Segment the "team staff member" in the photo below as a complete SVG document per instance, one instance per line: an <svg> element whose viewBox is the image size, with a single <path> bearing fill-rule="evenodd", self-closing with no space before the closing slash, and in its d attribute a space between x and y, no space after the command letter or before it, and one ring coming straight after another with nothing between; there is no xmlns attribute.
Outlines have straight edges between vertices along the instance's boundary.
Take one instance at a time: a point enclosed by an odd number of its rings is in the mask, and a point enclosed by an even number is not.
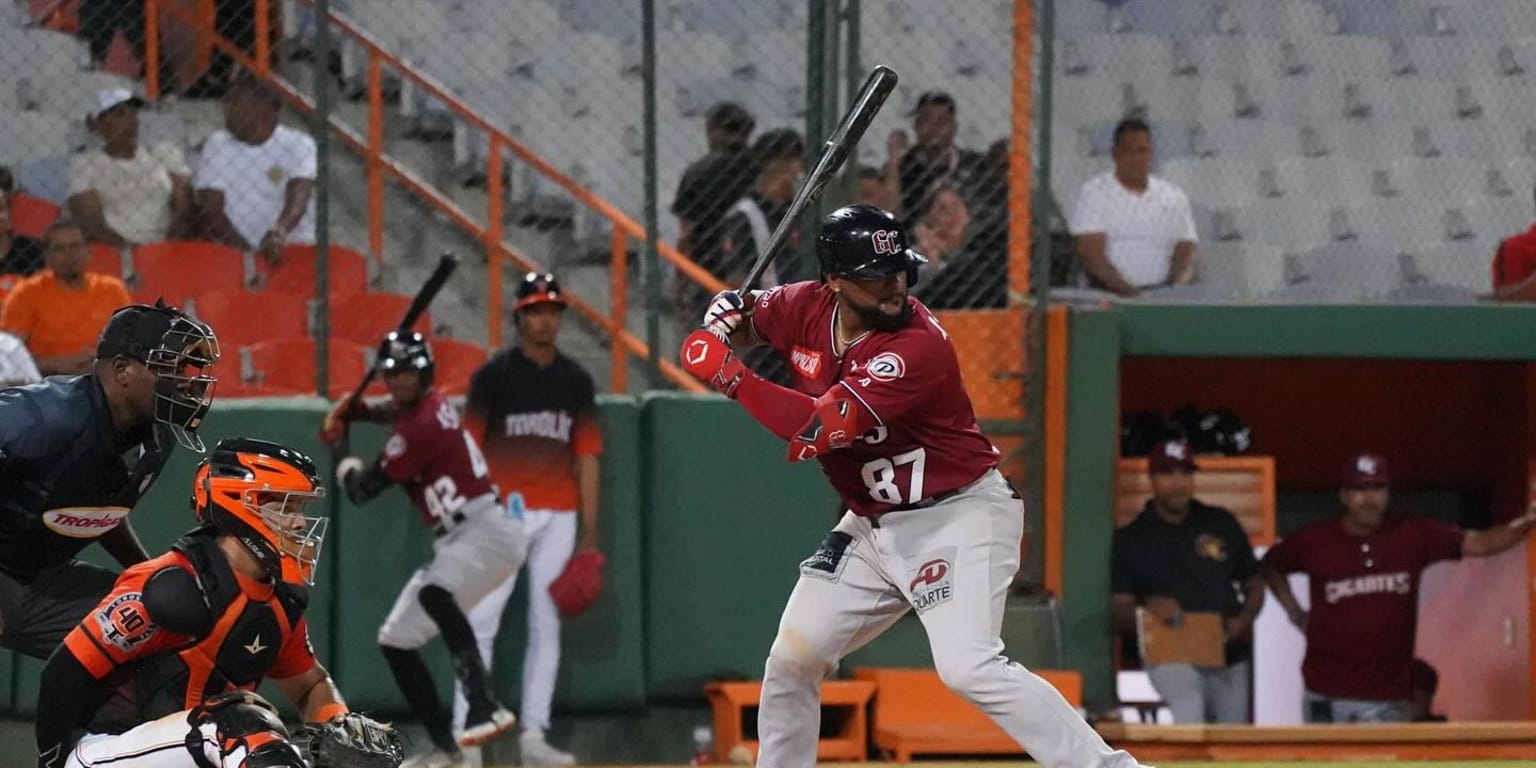
<svg viewBox="0 0 1536 768"><path fill-rule="evenodd" d="M511 513L523 516L528 536L528 635L522 679L520 754L524 765L570 765L574 757L549 745L545 739L560 657L560 615L549 593L550 584L559 577L575 551L597 552L600 435L593 378L574 361L560 353L556 343L566 302L553 275L528 273L519 286L514 311L518 344L497 354L472 375L466 410L471 430L481 438L496 484L506 492ZM490 658L504 606L515 585L515 573L469 613L484 657ZM461 696L455 707L456 718L463 715Z"/></svg>
<svg viewBox="0 0 1536 768"><path fill-rule="evenodd" d="M1536 511L1484 531L1463 531L1419 515L1389 511L1390 481L1386 459L1373 453L1353 457L1345 470L1340 498L1344 509L1340 518L1312 523L1289 536L1266 554L1261 564L1266 581L1293 624L1306 634L1307 646L1301 669L1305 688L1303 716L1307 722L1407 722L1410 718L1410 701L1413 695L1413 658L1420 579L1423 570L1436 561L1496 555L1522 542L1536 521ZM1285 576L1299 571L1309 576L1310 612L1302 610Z"/></svg>
<svg viewBox="0 0 1536 768"><path fill-rule="evenodd" d="M876 638L909 610L916 610L928 636L937 672L946 684L985 713L1047 768L1132 768L1137 763L1127 752L1112 750L1048 683L1005 657L1000 632L1005 596L1018 568L1024 506L997 470L998 452L981 433L961 379L954 346L936 318L907 291L925 259L909 249L905 231L892 215L870 205L840 207L824 220L816 245L822 279L779 286L756 297L750 321L744 321L746 298L728 290L714 297L701 328L685 338L680 356L685 369L740 404L774 434L788 442L789 461L816 459L849 511L800 568L800 577L788 600L765 666L758 722L762 768L809 768L815 764L820 712L819 685L845 656ZM771 384L745 367L729 345L767 344L793 369L794 389Z"/></svg>
<svg viewBox="0 0 1536 768"><path fill-rule="evenodd" d="M308 722L324 722L349 712L329 675L315 658L304 613L327 521L311 512L324 493L314 463L303 454L267 441L236 438L221 441L194 474L192 500L199 527L179 539L168 553L125 570L106 597L70 632L42 670L36 725L40 768L111 766L123 768L209 768L217 765L253 768L301 768L305 765L270 706L254 695L224 695L253 689L269 676ZM75 728L88 725L89 733L76 743Z"/></svg>
<svg viewBox="0 0 1536 768"><path fill-rule="evenodd" d="M1179 724L1220 723L1245 723L1249 721L1253 621L1263 604L1264 586L1248 536L1230 510L1206 505L1194 498L1194 474L1198 468L1185 441L1162 441L1149 453L1148 466L1153 495L1135 521L1115 532L1113 543L1112 582L1114 616L1121 631L1134 631L1138 605L1169 625L1177 623L1183 612L1219 613L1224 617L1226 666L1207 669L1184 663L1160 664L1146 668L1151 681Z"/></svg>
<svg viewBox="0 0 1536 768"><path fill-rule="evenodd" d="M74 558L95 540L124 568L149 559L127 515L161 472L174 442L201 452L196 431L211 402L218 349L212 330L167 306L131 305L112 314L99 338L89 373L0 391L0 645L35 658L46 658L80 620L111 588L116 574Z"/></svg>

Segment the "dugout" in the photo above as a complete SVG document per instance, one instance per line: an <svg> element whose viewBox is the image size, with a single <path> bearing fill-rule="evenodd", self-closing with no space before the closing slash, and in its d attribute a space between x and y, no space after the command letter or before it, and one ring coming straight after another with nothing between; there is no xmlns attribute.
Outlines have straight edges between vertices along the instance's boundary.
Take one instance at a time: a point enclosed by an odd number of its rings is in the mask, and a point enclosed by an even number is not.
<svg viewBox="0 0 1536 768"><path fill-rule="evenodd" d="M1383 452L1392 464L1395 504L1473 528L1504 520L1524 508L1536 478L1536 337L1529 332L1536 308L1505 305L1439 306L1183 306L1124 304L1102 309L1054 309L1051 317L1051 355L1065 370L1048 393L1047 430L1061 457L1049 467L1047 517L1062 528L1060 554L1048 554L1047 572L1064 596L1068 665L1083 670L1086 698L1102 702L1112 695L1108 568L1120 414L1144 410L1170 412L1187 402L1235 410L1253 428L1253 454L1274 457L1279 535L1333 511L1339 466L1352 451ZM1532 592L1525 587L1536 573L1536 546L1488 561L1467 562L1448 573L1427 572L1418 641L1420 652L1441 668L1441 705L1456 719L1523 719L1536 715L1536 697L1530 684Z"/></svg>

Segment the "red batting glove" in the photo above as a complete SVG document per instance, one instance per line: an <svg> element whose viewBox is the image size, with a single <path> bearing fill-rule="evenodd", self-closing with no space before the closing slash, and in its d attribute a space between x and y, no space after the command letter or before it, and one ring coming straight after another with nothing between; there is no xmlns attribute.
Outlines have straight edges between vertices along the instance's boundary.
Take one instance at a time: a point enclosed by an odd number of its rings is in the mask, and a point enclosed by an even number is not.
<svg viewBox="0 0 1536 768"><path fill-rule="evenodd" d="M347 400L343 399L335 405L323 418L319 436L323 444L332 445L340 441L345 437L350 421L364 416L366 412L365 407L360 401L353 403L349 410Z"/></svg>
<svg viewBox="0 0 1536 768"><path fill-rule="evenodd" d="M691 333L684 341L680 353L680 359L684 370L710 385L722 394L734 399L736 388L748 373L747 369L734 354L726 342L708 330L701 328Z"/></svg>

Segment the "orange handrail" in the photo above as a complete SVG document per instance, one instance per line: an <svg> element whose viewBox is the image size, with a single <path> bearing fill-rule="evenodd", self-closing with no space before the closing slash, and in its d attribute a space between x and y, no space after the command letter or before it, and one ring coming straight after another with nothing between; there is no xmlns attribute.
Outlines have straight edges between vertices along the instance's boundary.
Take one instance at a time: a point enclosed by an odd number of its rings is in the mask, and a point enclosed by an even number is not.
<svg viewBox="0 0 1536 768"><path fill-rule="evenodd" d="M496 128L430 78L383 49L379 43L333 10L331 21L368 52L368 76L369 134L366 139L328 114L325 122L346 145L368 161L370 249L375 259L382 257L382 192L385 173L461 229L482 240L488 254L489 340L493 348L501 344L501 262L504 258L526 271L544 271L502 239L501 150L507 149L567 190L572 196L610 220L625 239L645 240L647 231L626 214L566 176L504 132ZM476 222L470 214L385 152L382 137L383 104L382 68L386 63L449 107L468 124L486 133L491 139L487 161L488 205L486 226ZM623 311L606 314L580 297L568 296L568 305L611 337L615 347L639 358L649 359L649 346L626 328ZM712 290L725 290L727 286L667 243L658 240L660 255L676 266L681 273ZM146 0L146 61L159 62L158 36L149 34L161 6L181 16L187 12L174 4L162 5L156 0ZM265 77L288 102L307 115L316 115L315 104L278 74L270 71ZM659 359L660 372L683 389L695 392L708 391L703 385L664 357ZM250 71L261 72L252 56L215 33L210 44ZM627 301L627 280L621 271L612 300L621 310ZM155 67L146 78L146 95L152 100L158 99L160 86ZM615 382L628 381L624 365L616 365L613 375ZM312 6L314 0L301 0Z"/></svg>

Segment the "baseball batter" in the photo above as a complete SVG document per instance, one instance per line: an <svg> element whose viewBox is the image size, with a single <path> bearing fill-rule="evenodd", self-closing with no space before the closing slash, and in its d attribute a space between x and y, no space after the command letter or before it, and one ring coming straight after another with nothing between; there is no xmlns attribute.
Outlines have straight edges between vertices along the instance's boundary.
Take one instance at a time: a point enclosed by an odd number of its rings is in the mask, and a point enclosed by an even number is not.
<svg viewBox="0 0 1536 768"><path fill-rule="evenodd" d="M239 438L223 440L199 466L193 485L193 506L200 526L177 541L171 552L127 569L106 597L80 621L43 668L35 729L41 768L194 768L227 767L301 768L305 765L275 712L255 695L220 698L231 691L251 691L269 676L309 722L323 722L348 713L327 671L315 661L304 614L326 523L309 509L323 494L314 463L302 454L269 442ZM75 741L75 727L89 723L87 736Z"/></svg>
<svg viewBox="0 0 1536 768"><path fill-rule="evenodd" d="M1536 522L1536 513L1529 512L1507 524L1469 533L1423 516L1389 511L1390 479L1386 458L1373 453L1354 456L1345 467L1341 492L1342 516L1306 525L1269 550L1261 562L1262 573L1289 618L1307 636L1302 675L1305 686L1303 716L1306 722L1405 722L1410 719L1419 585L1423 570L1436 561L1495 555L1522 542ZM1310 612L1302 610L1284 574L1301 572L1309 576Z"/></svg>
<svg viewBox="0 0 1536 768"><path fill-rule="evenodd" d="M322 436L333 442L339 422L346 417L393 421L393 429L379 457L366 467L360 459L348 456L337 462L338 479L354 504L365 504L392 484L401 484L436 536L432 558L412 575L379 631L377 639L403 695L427 730L436 749L411 759L412 766L438 768L465 763L460 747L478 746L514 727L517 718L495 700L487 670L465 613L522 565L527 546L522 524L503 509L483 455L452 404L431 384L434 366L430 348L421 333L393 331L383 342L376 358L392 401L378 406L359 405L350 415L333 410ZM456 734L419 650L440 632L448 646L457 678L464 686L469 703L465 725Z"/></svg>
<svg viewBox="0 0 1536 768"><path fill-rule="evenodd" d="M1000 633L1005 597L1017 568L1023 521L1023 503L997 470L998 452L979 431L950 339L933 314L907 294L924 259L909 249L905 231L892 215L870 205L841 207L824 220L816 245L822 280L781 286L756 296L750 322L744 322L744 298L731 291L714 297L702 327L684 340L680 357L685 368L734 400L788 444L790 461L816 459L849 510L801 567L766 662L758 721L760 766L804 768L815 764L819 723L819 682L833 672L842 658L874 639L910 609L917 612L926 630L938 673L949 687L975 704L1046 767L1067 768L1138 765L1128 753L1112 750L1051 685L1004 656ZM748 370L726 341L739 345L766 344L784 359L793 374L794 389L778 387Z"/></svg>

